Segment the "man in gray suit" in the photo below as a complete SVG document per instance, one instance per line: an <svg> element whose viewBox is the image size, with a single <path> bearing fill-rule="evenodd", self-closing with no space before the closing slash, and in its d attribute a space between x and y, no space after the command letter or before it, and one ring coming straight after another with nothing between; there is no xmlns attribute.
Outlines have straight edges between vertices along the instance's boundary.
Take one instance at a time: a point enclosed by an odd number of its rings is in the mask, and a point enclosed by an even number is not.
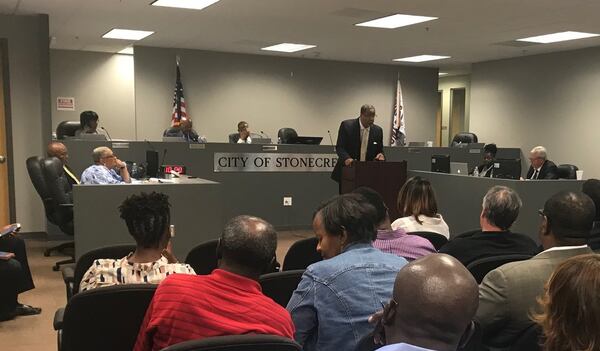
<svg viewBox="0 0 600 351"><path fill-rule="evenodd" d="M479 288L479 296L480 302L476 317L482 329L484 344L491 350L506 350L532 322L529 316L532 311L541 312L537 309L537 298L544 293L544 285L556 267L565 260L571 257L592 252L586 244L595 216L595 207L593 201L586 195L580 192L565 192L554 194L539 212L542 219L539 230L539 237L545 251L526 261L508 263L492 271L486 275Z"/></svg>

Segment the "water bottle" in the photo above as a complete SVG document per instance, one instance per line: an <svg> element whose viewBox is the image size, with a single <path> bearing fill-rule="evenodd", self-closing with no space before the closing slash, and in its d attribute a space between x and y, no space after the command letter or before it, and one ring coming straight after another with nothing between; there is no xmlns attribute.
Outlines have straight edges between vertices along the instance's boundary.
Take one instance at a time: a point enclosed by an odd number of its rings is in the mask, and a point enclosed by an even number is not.
<svg viewBox="0 0 600 351"><path fill-rule="evenodd" d="M473 171L473 176L475 177L479 177L479 174L478 167L475 167Z"/></svg>

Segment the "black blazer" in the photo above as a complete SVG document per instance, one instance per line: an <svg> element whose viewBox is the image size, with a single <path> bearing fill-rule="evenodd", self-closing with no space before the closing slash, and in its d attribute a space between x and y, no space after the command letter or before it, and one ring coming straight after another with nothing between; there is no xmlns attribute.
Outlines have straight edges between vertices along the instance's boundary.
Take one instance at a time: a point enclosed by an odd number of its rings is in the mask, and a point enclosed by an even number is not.
<svg viewBox="0 0 600 351"><path fill-rule="evenodd" d="M534 256L539 253L538 245L530 238L522 234L514 233L509 231L501 232L484 232L478 231L470 235L458 237L450 241L439 250L439 253L445 253L454 257L466 266L470 263L478 259L501 255L520 254L526 254Z"/></svg>
<svg viewBox="0 0 600 351"><path fill-rule="evenodd" d="M541 168L537 179L558 179L558 172L557 167L552 161L548 160L546 160L542 166ZM526 179L531 179L534 173L534 169L531 165L530 167L527 174Z"/></svg>
<svg viewBox="0 0 600 351"><path fill-rule="evenodd" d="M361 145L360 134L360 123L359 118L342 121L339 128L336 146L336 150L338 157L338 161L330 177L337 182L341 181L342 168L346 159L351 158L358 160L360 157L360 149ZM370 127L366 159L368 161L373 161L378 154L383 152L383 133L382 128L374 124Z"/></svg>

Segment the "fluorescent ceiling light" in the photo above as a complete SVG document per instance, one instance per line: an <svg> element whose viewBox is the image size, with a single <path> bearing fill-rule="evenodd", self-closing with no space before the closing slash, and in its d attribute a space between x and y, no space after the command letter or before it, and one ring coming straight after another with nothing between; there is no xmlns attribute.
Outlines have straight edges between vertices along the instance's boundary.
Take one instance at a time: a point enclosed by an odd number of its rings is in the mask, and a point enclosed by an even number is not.
<svg viewBox="0 0 600 351"><path fill-rule="evenodd" d="M446 72L440 72L439 71L438 76L444 76L449 74Z"/></svg>
<svg viewBox="0 0 600 351"><path fill-rule="evenodd" d="M133 47L129 46L131 47L127 47L119 51L118 54L134 55L134 51Z"/></svg>
<svg viewBox="0 0 600 351"><path fill-rule="evenodd" d="M422 62L436 60L451 58L448 56L428 55L420 55L416 56L401 58L394 59L393 61L404 62Z"/></svg>
<svg viewBox="0 0 600 351"><path fill-rule="evenodd" d="M361 23L356 24L356 26L370 27L392 29L424 22L434 20L439 18L435 17L421 16L400 14L396 14L390 16L384 17Z"/></svg>
<svg viewBox="0 0 600 351"><path fill-rule="evenodd" d="M599 36L600 34L586 33L582 32L568 31L564 31L566 32L561 32L543 35L525 38L517 39L517 41L531 42L540 43L551 43L572 40Z"/></svg>
<svg viewBox="0 0 600 351"><path fill-rule="evenodd" d="M150 5L154 6L169 7L189 9L201 10L219 1L220 0L156 0Z"/></svg>
<svg viewBox="0 0 600 351"><path fill-rule="evenodd" d="M126 29L113 29L108 32L101 37L111 39L136 40L140 40L154 33L153 31L132 30Z"/></svg>
<svg viewBox="0 0 600 351"><path fill-rule="evenodd" d="M286 52L290 53L308 49L316 47L316 45L297 44L291 43L283 43L271 46L262 48L261 50L270 51Z"/></svg>

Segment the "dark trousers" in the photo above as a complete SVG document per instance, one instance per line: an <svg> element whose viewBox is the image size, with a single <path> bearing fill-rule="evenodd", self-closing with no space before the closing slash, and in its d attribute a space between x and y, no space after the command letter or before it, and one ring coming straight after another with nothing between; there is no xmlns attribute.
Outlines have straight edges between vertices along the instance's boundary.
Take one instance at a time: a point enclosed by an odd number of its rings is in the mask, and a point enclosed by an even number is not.
<svg viewBox="0 0 600 351"><path fill-rule="evenodd" d="M15 254L15 259L20 265L20 269L21 273L18 279L15 279L12 284L16 285L17 293L21 293L33 289L34 285L28 262L25 243L20 237L9 235L0 238L0 251L11 252Z"/></svg>
<svg viewBox="0 0 600 351"><path fill-rule="evenodd" d="M17 301L18 291L17 284L22 278L22 271L21 264L15 259L11 259L9 260L0 260L0 316L8 314L14 311L17 305Z"/></svg>

